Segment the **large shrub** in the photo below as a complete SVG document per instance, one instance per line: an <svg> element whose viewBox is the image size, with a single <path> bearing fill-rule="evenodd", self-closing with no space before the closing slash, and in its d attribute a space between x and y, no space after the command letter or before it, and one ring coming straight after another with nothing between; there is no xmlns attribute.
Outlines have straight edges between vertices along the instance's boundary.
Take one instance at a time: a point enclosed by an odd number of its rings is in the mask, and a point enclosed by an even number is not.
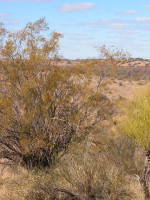
<svg viewBox="0 0 150 200"><path fill-rule="evenodd" d="M39 166L48 166L52 164L59 152L67 148L73 137L87 131L96 121L105 116L111 110L107 108L111 103L107 100L101 100L98 91L94 92L89 86L89 80L79 76L79 70L73 67L69 69L62 67L57 67L56 64L59 46L58 41L61 36L59 33L52 33L50 37L44 37L43 31L49 30L44 19L40 19L34 23L28 23L25 28L15 33L10 33L1 25L0 33L1 39L0 58L0 69L1 75L0 79L1 83L0 94L0 157L5 158L10 161L20 162L22 164L30 167Z"/></svg>

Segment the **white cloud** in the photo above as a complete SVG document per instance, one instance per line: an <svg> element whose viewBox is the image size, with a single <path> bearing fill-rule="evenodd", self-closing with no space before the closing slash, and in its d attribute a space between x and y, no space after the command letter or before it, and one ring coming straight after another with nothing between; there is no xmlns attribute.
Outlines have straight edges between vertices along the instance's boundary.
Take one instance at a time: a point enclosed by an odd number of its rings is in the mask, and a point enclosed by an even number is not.
<svg viewBox="0 0 150 200"><path fill-rule="evenodd" d="M85 36L79 36L78 39L83 40L90 40L94 38L95 37L87 36L83 35Z"/></svg>
<svg viewBox="0 0 150 200"><path fill-rule="evenodd" d="M76 3L64 4L58 7L57 9L62 10L60 11L66 12L79 11L86 10L96 7L96 5L95 4L86 2L87 3Z"/></svg>
<svg viewBox="0 0 150 200"><path fill-rule="evenodd" d="M150 17L137 17L135 21L139 23L150 23Z"/></svg>
<svg viewBox="0 0 150 200"><path fill-rule="evenodd" d="M0 15L0 21L5 21L7 19L5 17L1 17Z"/></svg>
<svg viewBox="0 0 150 200"><path fill-rule="evenodd" d="M106 18L98 20L92 21L86 21L82 23L81 24L81 25L90 26L96 26L101 25L102 27L106 27L106 28L111 26L114 29L122 29L126 26L131 27L131 29L132 29L136 28L133 26L137 26L135 27L140 28L138 25L146 24L150 24L150 17L138 17L136 18L131 20L115 19L110 19Z"/></svg>
<svg viewBox="0 0 150 200"><path fill-rule="evenodd" d="M0 17L6 17L12 15L10 13L6 12L0 12Z"/></svg>
<svg viewBox="0 0 150 200"><path fill-rule="evenodd" d="M11 18L13 19L10 18L0 17L0 21L3 21L4 23L13 24L18 24L19 23L18 19L15 19Z"/></svg>
<svg viewBox="0 0 150 200"><path fill-rule="evenodd" d="M13 24L18 24L19 22L17 18L11 18L10 15L12 14L8 13L0 13L0 21L3 21L4 23Z"/></svg>
<svg viewBox="0 0 150 200"><path fill-rule="evenodd" d="M133 30L136 28L134 26L121 24L117 23L119 24L113 24L107 27L107 28L119 30Z"/></svg>
<svg viewBox="0 0 150 200"><path fill-rule="evenodd" d="M101 24L100 20L96 21L87 21L82 23L82 25L91 26L97 25Z"/></svg>
<svg viewBox="0 0 150 200"><path fill-rule="evenodd" d="M118 32L120 36L121 35L128 36L136 34L136 35L140 32L134 31L130 32L132 31L128 32L130 31L120 31L122 32Z"/></svg>
<svg viewBox="0 0 150 200"><path fill-rule="evenodd" d="M7 20L9 24L18 24L19 23L18 19L9 19Z"/></svg>
<svg viewBox="0 0 150 200"><path fill-rule="evenodd" d="M137 14L139 12L135 10L126 10L128 11L123 11L117 12L117 14L126 15L130 15Z"/></svg>
<svg viewBox="0 0 150 200"><path fill-rule="evenodd" d="M87 21L82 23L83 25L92 26L104 24L110 23L113 21L110 19L104 18L104 19L93 21Z"/></svg>
<svg viewBox="0 0 150 200"><path fill-rule="evenodd" d="M143 8L147 9L150 9L150 5L148 5Z"/></svg>
<svg viewBox="0 0 150 200"><path fill-rule="evenodd" d="M127 27L122 24L112 24L110 27L110 28L115 29L125 29Z"/></svg>
<svg viewBox="0 0 150 200"><path fill-rule="evenodd" d="M102 23L111 23L112 21L113 20L106 18L101 19L99 22Z"/></svg>
<svg viewBox="0 0 150 200"><path fill-rule="evenodd" d="M114 23L118 24L126 22L125 20L117 19L112 19L104 18L99 20L93 21L88 21L81 23L84 25L90 26L99 25L109 24Z"/></svg>
<svg viewBox="0 0 150 200"><path fill-rule="evenodd" d="M117 19L113 19L103 18L105 19L101 19L96 21L87 21L82 23L82 25L89 26L97 26L95 27L99 26L106 29L110 29L123 30L135 30L139 27L136 26L140 23L144 23L142 22L138 21L137 23L138 17L137 20L127 20Z"/></svg>

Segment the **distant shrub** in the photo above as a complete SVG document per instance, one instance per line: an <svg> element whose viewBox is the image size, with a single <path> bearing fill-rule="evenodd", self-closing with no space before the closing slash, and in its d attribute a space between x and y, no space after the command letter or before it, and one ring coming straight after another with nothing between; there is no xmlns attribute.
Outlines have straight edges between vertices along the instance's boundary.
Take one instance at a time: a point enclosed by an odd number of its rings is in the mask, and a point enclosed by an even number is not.
<svg viewBox="0 0 150 200"><path fill-rule="evenodd" d="M119 86L123 86L123 83L121 82L119 82Z"/></svg>

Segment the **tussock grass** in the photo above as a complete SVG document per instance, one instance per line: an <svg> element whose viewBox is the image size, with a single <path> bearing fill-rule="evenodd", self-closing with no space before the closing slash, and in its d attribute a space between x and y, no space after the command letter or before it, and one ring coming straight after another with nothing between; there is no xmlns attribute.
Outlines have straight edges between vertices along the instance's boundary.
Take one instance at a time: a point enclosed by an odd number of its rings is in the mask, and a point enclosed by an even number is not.
<svg viewBox="0 0 150 200"><path fill-rule="evenodd" d="M21 166L17 169L14 177L4 181L4 185L3 192L0 199L5 200L44 200L94 200L92 199L99 200L144 200L144 195L134 173L138 171L136 167L141 161L141 157L136 148L134 143L127 138L122 138L114 139L107 135L93 131L93 137L89 136L79 142L71 144L69 148L63 156L62 156L57 164L54 168L46 168L43 170L24 170ZM134 163L134 157L138 158L138 163Z"/></svg>

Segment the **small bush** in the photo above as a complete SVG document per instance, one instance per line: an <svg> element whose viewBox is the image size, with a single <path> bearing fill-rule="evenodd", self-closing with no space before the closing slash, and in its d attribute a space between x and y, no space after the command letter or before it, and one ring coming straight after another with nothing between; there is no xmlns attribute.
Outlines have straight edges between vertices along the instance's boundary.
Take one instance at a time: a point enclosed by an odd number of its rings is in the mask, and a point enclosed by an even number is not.
<svg viewBox="0 0 150 200"><path fill-rule="evenodd" d="M119 82L119 86L123 86L123 83L121 82Z"/></svg>

